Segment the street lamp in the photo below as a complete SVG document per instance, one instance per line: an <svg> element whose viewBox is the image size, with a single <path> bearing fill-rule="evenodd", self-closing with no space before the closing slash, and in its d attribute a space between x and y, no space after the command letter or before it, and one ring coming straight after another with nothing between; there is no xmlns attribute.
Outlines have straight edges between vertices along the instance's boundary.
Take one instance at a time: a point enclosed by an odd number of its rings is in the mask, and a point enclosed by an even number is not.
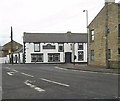
<svg viewBox="0 0 120 101"><path fill-rule="evenodd" d="M86 24L87 36L87 64L89 64L89 36L88 23L88 10L84 10L82 11L86 13Z"/></svg>

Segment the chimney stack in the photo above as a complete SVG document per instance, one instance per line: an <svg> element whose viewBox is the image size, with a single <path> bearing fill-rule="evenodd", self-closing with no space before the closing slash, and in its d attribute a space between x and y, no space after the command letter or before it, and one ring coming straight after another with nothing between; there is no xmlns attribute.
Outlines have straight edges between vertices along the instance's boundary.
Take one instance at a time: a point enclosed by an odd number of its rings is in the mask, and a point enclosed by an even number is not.
<svg viewBox="0 0 120 101"><path fill-rule="evenodd" d="M110 3L108 4L115 3L115 0L105 0L105 4L107 4Z"/></svg>

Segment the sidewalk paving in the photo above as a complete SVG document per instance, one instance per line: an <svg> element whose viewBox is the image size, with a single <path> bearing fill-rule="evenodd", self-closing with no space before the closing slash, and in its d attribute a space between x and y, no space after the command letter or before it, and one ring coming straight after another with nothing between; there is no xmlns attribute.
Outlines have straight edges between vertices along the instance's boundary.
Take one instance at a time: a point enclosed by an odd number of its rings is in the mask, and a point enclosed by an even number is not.
<svg viewBox="0 0 120 101"><path fill-rule="evenodd" d="M101 68L101 67L90 66L86 64L74 64L76 65L72 64L68 63L70 64L59 64L58 66L62 68L70 69L77 70L89 71L96 72L110 73L120 74L120 69L106 69L105 67Z"/></svg>

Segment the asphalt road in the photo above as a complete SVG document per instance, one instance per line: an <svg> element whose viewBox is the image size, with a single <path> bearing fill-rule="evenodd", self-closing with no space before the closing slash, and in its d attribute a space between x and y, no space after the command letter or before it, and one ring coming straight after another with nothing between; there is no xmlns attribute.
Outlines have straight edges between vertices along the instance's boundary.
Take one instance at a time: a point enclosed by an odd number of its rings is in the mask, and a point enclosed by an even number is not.
<svg viewBox="0 0 120 101"><path fill-rule="evenodd" d="M49 64L32 64L10 65L4 64L2 67L2 98L5 99L114 99L118 97L118 75L113 74L101 73L85 71L73 70L62 69L55 65Z"/></svg>

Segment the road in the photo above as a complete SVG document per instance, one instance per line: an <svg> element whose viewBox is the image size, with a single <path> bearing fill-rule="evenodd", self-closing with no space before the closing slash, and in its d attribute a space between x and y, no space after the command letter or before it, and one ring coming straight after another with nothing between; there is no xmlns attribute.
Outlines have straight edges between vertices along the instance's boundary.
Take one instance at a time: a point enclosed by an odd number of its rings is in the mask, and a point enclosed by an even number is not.
<svg viewBox="0 0 120 101"><path fill-rule="evenodd" d="M101 73L85 71L61 69L61 68L54 64L24 64L12 65L4 64L2 67L2 85L3 83L2 90L2 98L5 99L114 99L118 97L118 75L114 74Z"/></svg>

